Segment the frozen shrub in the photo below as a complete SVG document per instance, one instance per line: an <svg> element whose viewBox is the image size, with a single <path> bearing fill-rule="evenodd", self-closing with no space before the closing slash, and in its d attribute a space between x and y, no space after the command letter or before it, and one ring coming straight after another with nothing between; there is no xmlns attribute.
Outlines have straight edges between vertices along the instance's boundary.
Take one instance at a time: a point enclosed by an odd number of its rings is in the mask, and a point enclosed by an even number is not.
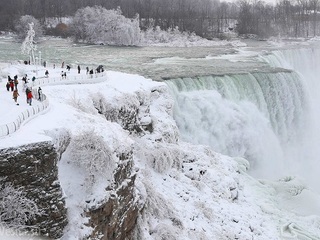
<svg viewBox="0 0 320 240"><path fill-rule="evenodd" d="M163 173L168 172L171 168L180 169L181 167L181 151L174 145L164 145L160 143L161 144L155 144L151 147L143 146L143 148L136 147L136 153L138 158L143 159L150 164L150 165L155 171L159 173Z"/></svg>
<svg viewBox="0 0 320 240"><path fill-rule="evenodd" d="M68 150L70 154L70 161L87 172L90 181L89 184L94 184L96 176L110 176L111 178L115 165L114 157L113 153L106 143L102 137L98 135L92 130L87 130L78 135L71 139L71 142Z"/></svg>
<svg viewBox="0 0 320 240"><path fill-rule="evenodd" d="M1 185L0 194L0 222L8 227L12 227L17 229L21 229L26 227L25 223L29 220L33 219L36 215L40 215L40 211L36 204L33 200L27 198L25 192L18 188L14 188L11 183L6 183Z"/></svg>
<svg viewBox="0 0 320 240"><path fill-rule="evenodd" d="M89 98L84 98L80 96L82 95L78 93L78 94L74 91L72 95L70 97L68 101L69 104L75 108L79 110L90 114L94 114L96 112L92 105L92 100Z"/></svg>
<svg viewBox="0 0 320 240"><path fill-rule="evenodd" d="M178 45L183 44L182 46L188 42L192 43L203 39L194 33L186 32L181 32L178 27L172 28L166 29L168 30L163 30L158 26L155 27L150 27L144 31L141 32L142 37L141 40L141 44L144 45L149 45L165 43L170 43L174 45Z"/></svg>

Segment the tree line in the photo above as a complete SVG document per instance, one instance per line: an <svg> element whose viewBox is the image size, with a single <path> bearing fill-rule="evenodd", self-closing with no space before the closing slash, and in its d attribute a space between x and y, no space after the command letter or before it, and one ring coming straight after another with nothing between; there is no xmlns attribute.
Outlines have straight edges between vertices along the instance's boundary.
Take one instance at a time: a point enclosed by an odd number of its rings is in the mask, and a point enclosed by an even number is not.
<svg viewBox="0 0 320 240"><path fill-rule="evenodd" d="M123 15L128 18L134 18L139 15L139 23L141 30L158 26L164 30L171 29L178 27L180 31L194 32L200 36L209 38L214 37L223 37L226 30L236 31L240 34L255 34L262 37L274 36L307 37L318 35L320 31L318 26L319 18L319 0L281 0L273 5L257 0L239 0L235 2L221 2L218 0L34 0L30 1L19 0L4 1L0 6L0 30L10 30L14 29L15 21L24 15L31 15L38 19L41 23L45 23L48 18L54 18L61 19L65 17L71 17L80 9L89 6L100 6L107 9L115 9L120 8Z"/></svg>

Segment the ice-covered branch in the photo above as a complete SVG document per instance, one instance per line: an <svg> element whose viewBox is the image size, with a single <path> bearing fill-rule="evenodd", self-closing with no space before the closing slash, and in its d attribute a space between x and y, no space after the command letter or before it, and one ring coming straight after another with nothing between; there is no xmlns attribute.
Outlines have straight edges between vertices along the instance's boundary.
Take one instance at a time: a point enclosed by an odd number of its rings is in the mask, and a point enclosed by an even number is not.
<svg viewBox="0 0 320 240"><path fill-rule="evenodd" d="M35 32L34 29L34 23L32 22L30 23L29 24L29 28L27 32L27 35L23 43L22 44L21 49L23 54L25 54L29 55L30 61L33 64L35 64L35 59L34 52L36 51L37 47L34 43Z"/></svg>

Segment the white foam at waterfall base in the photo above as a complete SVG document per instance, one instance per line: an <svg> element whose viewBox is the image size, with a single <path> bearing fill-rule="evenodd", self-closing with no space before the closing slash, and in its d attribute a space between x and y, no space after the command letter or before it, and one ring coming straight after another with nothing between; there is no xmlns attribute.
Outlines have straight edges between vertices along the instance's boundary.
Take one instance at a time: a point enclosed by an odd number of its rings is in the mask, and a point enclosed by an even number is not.
<svg viewBox="0 0 320 240"><path fill-rule="evenodd" d="M272 130L268 120L257 108L254 104L248 101L242 101L238 103L223 98L220 93L214 90L204 90L200 91L194 91L186 92L176 97L176 101L181 103L180 108L175 111L175 118L178 123L179 128L186 141L208 145L217 151L233 156L244 156L253 159L251 163L255 175L261 177L275 178L280 176L284 168L283 163L280 159L282 159L282 151L280 147L279 141Z"/></svg>
<svg viewBox="0 0 320 240"><path fill-rule="evenodd" d="M179 79L167 82L175 99L176 104L174 116L185 140L195 143L207 144L213 147L216 151L233 156L243 156L250 160L252 166L251 173L256 177L274 179L287 176L300 176L306 180L307 186L320 192L320 187L318 183L318 174L320 167L318 159L320 155L319 141L320 134L318 124L320 120L319 104L320 100L320 86L318 76L320 76L320 53L319 48L311 46L307 47L278 51L266 56L265 51L259 59L268 62L271 66L288 69L293 72L279 72L259 74L254 74L253 79L249 74L236 77L232 76L225 76L220 79L215 78Z"/></svg>
<svg viewBox="0 0 320 240"><path fill-rule="evenodd" d="M251 163L251 174L257 177L262 178L276 179L292 172L295 161L290 162L287 157L288 151L297 146L296 141L301 135L301 129L304 124L303 109L306 104L304 100L304 92L296 89L300 88L299 79L290 73L265 73L263 74L248 74L219 77L209 77L193 79L175 79L167 82L175 99L175 106L174 117L184 140L195 143L209 145L216 151L235 157L246 157Z"/></svg>
<svg viewBox="0 0 320 240"><path fill-rule="evenodd" d="M291 164L296 165L295 170L297 175L301 175L305 179L309 186L320 192L320 186L318 183L319 180L320 164L319 158L320 154L320 130L319 126L320 118L320 83L319 79L320 73L320 52L319 43L315 42L313 46L307 46L303 48L299 48L287 50L280 50L270 54L267 58L271 65L291 69L300 74L301 79L304 83L309 103L308 110L308 118L304 128L305 138L298 144L300 144L299 148L291 148L287 157L289 158L288 163L292 159Z"/></svg>

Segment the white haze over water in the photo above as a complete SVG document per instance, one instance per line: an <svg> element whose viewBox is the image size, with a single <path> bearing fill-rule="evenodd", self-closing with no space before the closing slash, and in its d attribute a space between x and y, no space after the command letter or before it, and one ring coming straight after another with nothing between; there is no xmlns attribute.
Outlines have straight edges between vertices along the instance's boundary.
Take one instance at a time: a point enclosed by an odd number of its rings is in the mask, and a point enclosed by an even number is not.
<svg viewBox="0 0 320 240"><path fill-rule="evenodd" d="M292 156L291 156L293 164L297 164L299 166L298 173L302 173L302 176L316 189L320 192L320 187L318 183L320 168L320 130L319 126L320 120L320 81L319 83L320 70L319 66L320 62L320 49L316 47L306 47L302 49L293 49L281 51L275 51L272 56L268 59L271 65L279 66L297 71L300 75L301 79L305 84L307 96L309 103L308 120L305 125L304 132L306 137L300 143L299 147L296 152L292 148Z"/></svg>
<svg viewBox="0 0 320 240"><path fill-rule="evenodd" d="M301 49L280 50L258 56L257 61L265 61L273 68L285 68L271 73L254 73L250 74L178 79L167 81L170 87L176 103L175 112L175 118L184 140L200 144L208 144L217 151L235 157L240 156L249 159L251 166L251 173L258 178L267 178L276 179L288 176L298 176L304 178L308 185L320 192L320 188L318 184L318 176L320 169L319 159L320 153L320 134L318 125L320 121L320 92L319 73L320 53L317 47L305 47Z"/></svg>

